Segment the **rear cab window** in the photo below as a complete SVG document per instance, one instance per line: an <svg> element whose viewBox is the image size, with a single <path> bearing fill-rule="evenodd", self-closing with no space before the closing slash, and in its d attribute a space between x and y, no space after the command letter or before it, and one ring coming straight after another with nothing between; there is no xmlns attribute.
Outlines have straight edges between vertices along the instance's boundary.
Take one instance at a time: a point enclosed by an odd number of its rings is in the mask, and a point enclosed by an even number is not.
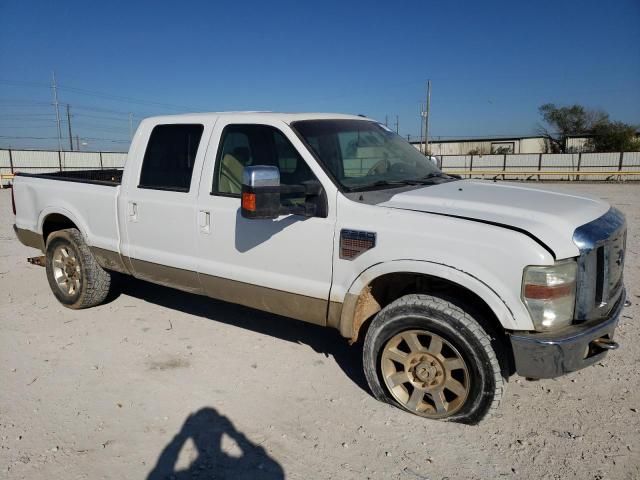
<svg viewBox="0 0 640 480"><path fill-rule="evenodd" d="M189 192L194 165L204 128L203 124L170 124L166 125L156 125L152 130L143 159L138 188L183 192Z"/></svg>

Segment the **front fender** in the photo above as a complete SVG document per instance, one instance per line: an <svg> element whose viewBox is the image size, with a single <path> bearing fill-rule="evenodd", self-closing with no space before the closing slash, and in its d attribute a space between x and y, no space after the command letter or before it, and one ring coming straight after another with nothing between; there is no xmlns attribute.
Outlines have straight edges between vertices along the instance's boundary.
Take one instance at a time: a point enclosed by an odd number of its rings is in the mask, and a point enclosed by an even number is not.
<svg viewBox="0 0 640 480"><path fill-rule="evenodd" d="M343 336L352 337L356 301L371 282L382 275L400 272L422 274L444 279L468 289L480 297L492 311L505 329L514 330L533 330L533 325L529 315L519 297L503 298L489 285L476 276L452 266L429 261L409 259L401 259L372 265L360 273L351 284L345 296L344 305L341 312L339 328Z"/></svg>

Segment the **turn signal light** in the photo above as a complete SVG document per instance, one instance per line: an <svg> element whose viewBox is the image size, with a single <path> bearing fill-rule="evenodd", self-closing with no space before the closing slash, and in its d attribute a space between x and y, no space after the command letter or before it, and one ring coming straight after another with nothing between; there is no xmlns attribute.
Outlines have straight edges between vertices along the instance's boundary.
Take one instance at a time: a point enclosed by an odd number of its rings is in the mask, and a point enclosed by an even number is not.
<svg viewBox="0 0 640 480"><path fill-rule="evenodd" d="M250 193L244 192L243 191L241 200L242 208L245 210L256 212L256 197L255 193Z"/></svg>
<svg viewBox="0 0 640 480"><path fill-rule="evenodd" d="M527 299L544 300L551 300L572 295L575 287L575 283L564 283L566 284L552 285L548 285L528 284L524 286L524 295Z"/></svg>

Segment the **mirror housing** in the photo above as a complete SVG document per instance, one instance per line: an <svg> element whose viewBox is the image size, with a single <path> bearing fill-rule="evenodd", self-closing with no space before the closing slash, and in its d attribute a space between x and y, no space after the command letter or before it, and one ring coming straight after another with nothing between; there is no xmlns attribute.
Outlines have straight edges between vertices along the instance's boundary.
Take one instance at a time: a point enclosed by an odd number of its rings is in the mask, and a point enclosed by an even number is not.
<svg viewBox="0 0 640 480"><path fill-rule="evenodd" d="M280 214L280 173L278 168L274 166L257 165L244 167L243 174L241 196L241 213L243 217L250 219L276 219Z"/></svg>
<svg viewBox="0 0 640 480"><path fill-rule="evenodd" d="M244 167L243 174L241 196L241 215L248 219L275 219L282 215L296 215L306 217L319 217L326 218L328 214L328 208L326 195L322 186L318 181L307 181L297 185L280 185L280 170L274 166L257 165ZM303 202L291 202L292 197L298 199L303 199Z"/></svg>

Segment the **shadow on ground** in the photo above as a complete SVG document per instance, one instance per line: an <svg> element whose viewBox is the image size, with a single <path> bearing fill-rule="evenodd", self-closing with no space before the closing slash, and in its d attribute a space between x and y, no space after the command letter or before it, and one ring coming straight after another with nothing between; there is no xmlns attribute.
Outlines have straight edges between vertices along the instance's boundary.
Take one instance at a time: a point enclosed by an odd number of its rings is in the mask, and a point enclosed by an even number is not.
<svg viewBox="0 0 640 480"><path fill-rule="evenodd" d="M264 448L251 442L243 433L238 431L229 419L211 407L201 409L187 418L182 427L160 454L156 464L148 476L146 480L160 480L173 479L177 480L197 478L235 479L262 479L271 480L284 479L284 472L280 464L268 455ZM190 438L198 454L187 469L175 470L179 455ZM239 450L232 455L221 450L223 435L227 436L235 442Z"/></svg>
<svg viewBox="0 0 640 480"><path fill-rule="evenodd" d="M119 289L122 294L130 296L171 309L221 322L288 341L306 345L326 357L332 357L349 378L365 392L369 393L362 367L362 348L360 344L350 345L335 329L322 327L225 302L219 301L202 296L184 292L150 283L130 277L122 277L119 283Z"/></svg>

